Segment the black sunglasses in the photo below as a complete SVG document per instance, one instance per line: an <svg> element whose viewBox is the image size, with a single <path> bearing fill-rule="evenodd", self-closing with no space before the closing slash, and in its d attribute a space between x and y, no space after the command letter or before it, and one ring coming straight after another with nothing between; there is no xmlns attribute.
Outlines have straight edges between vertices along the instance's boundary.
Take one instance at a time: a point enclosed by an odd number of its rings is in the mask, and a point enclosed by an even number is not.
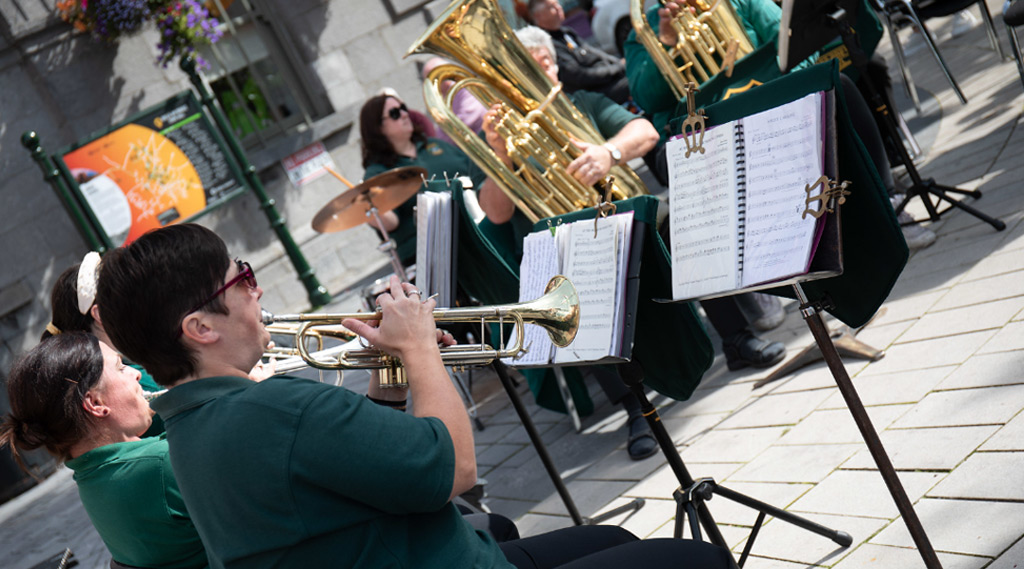
<svg viewBox="0 0 1024 569"><path fill-rule="evenodd" d="M398 106L399 107L394 107L389 110L387 114L387 117L393 120L399 120L402 112L407 112L408 110L406 105L403 103Z"/></svg>

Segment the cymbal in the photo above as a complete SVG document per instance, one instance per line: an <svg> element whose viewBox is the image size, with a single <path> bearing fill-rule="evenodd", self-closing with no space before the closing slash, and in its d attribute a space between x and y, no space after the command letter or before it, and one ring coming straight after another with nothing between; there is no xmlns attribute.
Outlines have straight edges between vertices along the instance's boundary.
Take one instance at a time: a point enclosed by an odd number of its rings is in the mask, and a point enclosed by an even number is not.
<svg viewBox="0 0 1024 569"><path fill-rule="evenodd" d="M396 208L417 193L423 183L423 178L427 172L423 167L408 166L391 170L372 177L352 187L326 204L313 218L312 225L314 230L321 233L342 231L360 225L368 220L367 213L371 207L376 207L378 213L382 214Z"/></svg>

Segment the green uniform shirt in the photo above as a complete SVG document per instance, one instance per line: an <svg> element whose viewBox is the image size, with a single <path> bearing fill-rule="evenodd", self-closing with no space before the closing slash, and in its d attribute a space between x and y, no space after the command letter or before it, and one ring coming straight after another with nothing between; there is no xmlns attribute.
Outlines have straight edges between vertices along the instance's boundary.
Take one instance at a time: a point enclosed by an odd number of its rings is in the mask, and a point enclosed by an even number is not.
<svg viewBox="0 0 1024 569"><path fill-rule="evenodd" d="M136 364L128 363L129 366L139 371L141 375L139 382L144 391L148 393L152 393L160 391L165 388L156 383L152 376L143 368ZM142 436L143 438L148 437L153 437L158 436L164 433L164 429L163 422L159 415L154 415L152 424Z"/></svg>
<svg viewBox="0 0 1024 569"><path fill-rule="evenodd" d="M665 126L675 114L677 100L670 86L666 81L645 48L636 37L636 32L632 30L623 47L626 59L627 75L634 101L650 116L663 141L667 139ZM781 8L770 0L730 0L754 48L776 43L781 19ZM648 10L646 16L650 27L656 35L659 26L658 5ZM775 71L780 74L776 64Z"/></svg>
<svg viewBox="0 0 1024 569"><path fill-rule="evenodd" d="M211 377L178 385L153 403L166 425L172 464L184 497L215 568L324 567L511 568L491 538L472 529L448 500L453 481L455 457L451 439L442 422L435 418L418 418L381 407L346 389L297 378L274 377L258 383L239 377Z"/></svg>
<svg viewBox="0 0 1024 569"><path fill-rule="evenodd" d="M116 561L127 565L151 568L207 568L207 560L203 545L186 509L171 469L167 441L160 437L107 445L94 449L65 463L73 471L82 503L93 524Z"/></svg>
<svg viewBox="0 0 1024 569"><path fill-rule="evenodd" d="M418 166L427 169L427 178L436 177L443 180L446 174L449 178L460 176L469 176L477 188L486 179L486 175L457 147L437 139L429 139L424 143L417 143L417 155L415 159L404 156L400 156L397 162L390 168L382 164L372 164L364 171L364 180L392 169L411 166ZM414 221L414 209L417 199L413 196L394 210L399 218L399 226L389 234L396 244L399 258L404 261L414 257L416 250L416 229ZM427 190L425 185L420 191Z"/></svg>

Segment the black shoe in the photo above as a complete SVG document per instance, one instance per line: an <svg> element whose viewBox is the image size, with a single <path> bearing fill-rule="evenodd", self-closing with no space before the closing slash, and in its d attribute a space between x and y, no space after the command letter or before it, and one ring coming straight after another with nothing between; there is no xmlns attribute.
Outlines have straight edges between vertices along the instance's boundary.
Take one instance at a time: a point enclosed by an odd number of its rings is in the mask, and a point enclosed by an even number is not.
<svg viewBox="0 0 1024 569"><path fill-rule="evenodd" d="M652 456L657 452L658 448L657 442L652 433L649 426L643 416L637 415L629 419L628 424L628 435L627 450L631 459L636 460L640 460Z"/></svg>
<svg viewBox="0 0 1024 569"><path fill-rule="evenodd" d="M762 368L770 367L781 361L785 355L785 346L779 342L770 342L756 336L749 332L743 332L728 340L723 340L723 350L726 357L728 370L733 371L747 367Z"/></svg>

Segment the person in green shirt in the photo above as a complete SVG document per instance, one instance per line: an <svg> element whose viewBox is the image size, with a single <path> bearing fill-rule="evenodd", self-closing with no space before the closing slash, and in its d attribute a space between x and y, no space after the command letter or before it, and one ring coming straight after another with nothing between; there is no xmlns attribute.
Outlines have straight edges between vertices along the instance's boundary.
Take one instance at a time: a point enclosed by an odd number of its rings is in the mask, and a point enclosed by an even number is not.
<svg viewBox="0 0 1024 569"><path fill-rule="evenodd" d="M409 389L382 389L374 378L365 397L338 386L278 376L255 384L246 375L270 339L261 319L261 291L250 265L230 258L224 243L213 231L194 224L177 224L149 232L127 246L109 253L101 273L98 301L117 348L143 364L169 392L154 402L166 425L172 467L213 567L257 569L265 567L597 568L687 560L688 568L727 568L728 552L708 544L676 540L641 541L616 526L582 526L500 544L467 523L450 500L475 485L477 474L472 429L463 404L444 367L438 344L453 342L437 330L433 317L434 301L392 276L389 291L378 296L382 317L373 324L346 318L342 324L405 364ZM389 408L403 406L408 394L415 402L411 415Z"/></svg>
<svg viewBox="0 0 1024 569"><path fill-rule="evenodd" d="M124 364L115 351L92 335L82 332L63 332L47 338L13 365L6 384L11 410L0 425L0 447L9 446L18 464L25 468L19 451L43 447L75 472L74 477L84 509L116 562L133 567L184 569L208 567L206 553L184 503L171 469L167 441L162 437L141 438L150 425L153 414L139 386L140 372Z"/></svg>
<svg viewBox="0 0 1024 569"><path fill-rule="evenodd" d="M468 176L476 188L486 183L486 175L457 147L439 139L427 137L419 121L414 121L404 102L390 94L380 94L367 100L360 111L360 127L364 180L393 169L411 166L423 167L427 172L427 179L461 176ZM405 266L414 262L416 247L416 230L414 220L415 195L396 208L380 215L383 228L396 243L398 257ZM375 222L371 220L370 225L379 230ZM427 189L425 184L420 191Z"/></svg>

